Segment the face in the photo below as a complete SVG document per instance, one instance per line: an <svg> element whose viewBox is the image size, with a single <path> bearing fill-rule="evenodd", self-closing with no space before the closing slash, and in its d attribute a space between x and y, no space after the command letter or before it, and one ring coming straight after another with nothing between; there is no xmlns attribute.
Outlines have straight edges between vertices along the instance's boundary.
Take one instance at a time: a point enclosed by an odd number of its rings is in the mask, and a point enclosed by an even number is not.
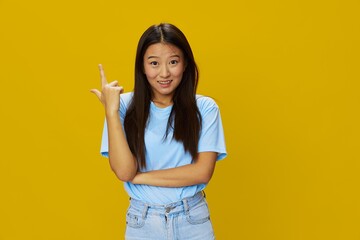
<svg viewBox="0 0 360 240"><path fill-rule="evenodd" d="M153 101L167 102L171 103L174 92L180 83L182 79L183 73L185 69L185 62L183 54L181 50L175 46L171 44L163 43L157 43L149 46L145 52L143 61L144 63L144 71L148 81L151 87L153 95Z"/></svg>

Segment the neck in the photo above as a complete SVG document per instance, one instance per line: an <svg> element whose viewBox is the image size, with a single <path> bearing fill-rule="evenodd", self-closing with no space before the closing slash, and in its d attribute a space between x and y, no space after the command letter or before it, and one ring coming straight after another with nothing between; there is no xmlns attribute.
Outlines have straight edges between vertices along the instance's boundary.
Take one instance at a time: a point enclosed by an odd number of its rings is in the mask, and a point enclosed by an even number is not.
<svg viewBox="0 0 360 240"><path fill-rule="evenodd" d="M163 96L161 97L157 96L153 96L152 100L155 105L159 107L164 108L169 106L173 104L173 101L172 96Z"/></svg>
<svg viewBox="0 0 360 240"><path fill-rule="evenodd" d="M173 101L171 100L163 100L153 99L152 101L157 107L164 108L169 106L173 104Z"/></svg>

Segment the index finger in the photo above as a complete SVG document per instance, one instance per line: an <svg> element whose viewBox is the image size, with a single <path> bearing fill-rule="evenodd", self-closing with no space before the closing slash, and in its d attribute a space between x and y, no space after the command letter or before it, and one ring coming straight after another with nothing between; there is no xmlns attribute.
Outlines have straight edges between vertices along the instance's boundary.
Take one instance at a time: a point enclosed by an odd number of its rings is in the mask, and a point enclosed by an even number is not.
<svg viewBox="0 0 360 240"><path fill-rule="evenodd" d="M101 86L104 87L107 83L106 77L104 71L102 64L99 64L98 66L99 68L101 80Z"/></svg>

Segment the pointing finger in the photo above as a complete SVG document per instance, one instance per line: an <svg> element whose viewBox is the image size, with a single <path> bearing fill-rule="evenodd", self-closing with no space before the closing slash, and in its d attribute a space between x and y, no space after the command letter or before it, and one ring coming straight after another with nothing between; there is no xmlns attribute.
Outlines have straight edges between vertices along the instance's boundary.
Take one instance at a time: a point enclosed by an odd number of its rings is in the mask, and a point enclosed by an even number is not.
<svg viewBox="0 0 360 240"><path fill-rule="evenodd" d="M99 67L101 82L101 86L104 87L107 83L106 77L104 71L102 64L99 64L98 67Z"/></svg>

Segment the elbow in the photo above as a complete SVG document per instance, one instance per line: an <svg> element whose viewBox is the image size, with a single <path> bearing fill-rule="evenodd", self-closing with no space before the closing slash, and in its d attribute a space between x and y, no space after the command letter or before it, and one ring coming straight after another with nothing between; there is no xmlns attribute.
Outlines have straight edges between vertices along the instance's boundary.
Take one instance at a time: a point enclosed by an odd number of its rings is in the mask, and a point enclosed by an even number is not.
<svg viewBox="0 0 360 240"><path fill-rule="evenodd" d="M133 180L136 174L128 173L126 173L114 171L115 174L118 179L123 182L129 182Z"/></svg>
<svg viewBox="0 0 360 240"><path fill-rule="evenodd" d="M113 168L111 168L114 173L119 180L123 182L127 182L132 181L136 174L136 171L129 171L131 170L126 171Z"/></svg>
<svg viewBox="0 0 360 240"><path fill-rule="evenodd" d="M199 176L198 180L199 184L208 184L212 177L212 174L206 173L202 174L199 174Z"/></svg>
<svg viewBox="0 0 360 240"><path fill-rule="evenodd" d="M114 162L110 161L110 166L111 169L119 180L123 182L128 182L133 180L137 173L137 164L130 163L120 164L112 163ZM110 158L108 159L110 160Z"/></svg>

